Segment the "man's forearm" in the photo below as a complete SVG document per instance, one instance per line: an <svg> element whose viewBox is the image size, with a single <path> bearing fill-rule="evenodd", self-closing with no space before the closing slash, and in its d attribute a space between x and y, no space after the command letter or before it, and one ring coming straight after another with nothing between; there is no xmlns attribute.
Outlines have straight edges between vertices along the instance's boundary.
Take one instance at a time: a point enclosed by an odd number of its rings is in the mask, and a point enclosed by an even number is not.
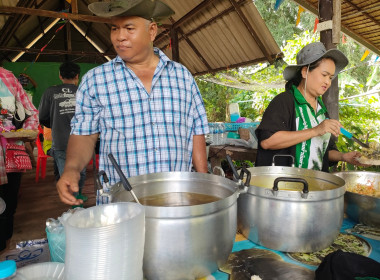
<svg viewBox="0 0 380 280"><path fill-rule="evenodd" d="M193 159L193 164L197 172L206 173L208 172L207 161L206 148L206 144L204 135L194 135L193 140L193 154L192 161Z"/></svg>
<svg viewBox="0 0 380 280"><path fill-rule="evenodd" d="M91 158L98 138L98 134L94 134L92 135L70 135L67 148L66 155L65 170L68 169L79 171L83 170L83 168L87 165Z"/></svg>

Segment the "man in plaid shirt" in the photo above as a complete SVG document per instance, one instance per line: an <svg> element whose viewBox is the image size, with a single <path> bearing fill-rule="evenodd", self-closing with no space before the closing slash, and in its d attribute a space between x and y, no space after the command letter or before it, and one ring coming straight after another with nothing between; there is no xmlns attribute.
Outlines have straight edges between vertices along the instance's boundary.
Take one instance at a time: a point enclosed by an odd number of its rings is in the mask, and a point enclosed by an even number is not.
<svg viewBox="0 0 380 280"><path fill-rule="evenodd" d="M0 214L0 251L6 248L6 241L12 237L13 233L13 220L17 205L18 193L21 181L21 172L17 170L13 172L6 173L5 169L4 146L0 150L0 197L6 202L6 208L4 212ZM4 84L11 94L15 97L16 101L21 102L25 109L31 112L31 116L24 121L23 125L23 129L36 130L38 129L38 112L30 100L15 76L9 71L1 67L0 68L0 82ZM16 139L12 140L8 139L8 143L13 142L21 142ZM31 141L35 139L27 139ZM5 141L1 141L2 144Z"/></svg>
<svg viewBox="0 0 380 280"><path fill-rule="evenodd" d="M75 199L72 193L78 190L79 171L84 168L90 159L97 139L100 138L99 170L104 170L113 184L121 179L107 157L110 153L114 155L124 174L128 177L144 174L169 171L191 171L192 164L197 172L207 172L206 148L204 135L208 133L208 123L202 98L192 75L183 65L170 60L163 52L152 46L157 33L157 24L154 19L168 17L174 13L169 7L159 1L126 1L124 7L118 2L98 2L89 5L89 9L98 16L111 17L112 21L111 32L111 40L118 56L111 61L89 71L83 78L76 95L76 112L72 120L72 128L68 146L65 170L57 186L61 200L67 204L78 205L83 201Z"/></svg>

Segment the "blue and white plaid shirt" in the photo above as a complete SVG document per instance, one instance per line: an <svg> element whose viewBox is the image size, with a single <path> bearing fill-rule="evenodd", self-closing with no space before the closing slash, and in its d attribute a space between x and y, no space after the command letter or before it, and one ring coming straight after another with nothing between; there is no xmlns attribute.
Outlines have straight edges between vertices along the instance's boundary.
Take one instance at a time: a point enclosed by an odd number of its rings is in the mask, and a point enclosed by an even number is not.
<svg viewBox="0 0 380 280"><path fill-rule="evenodd" d="M76 112L71 124L72 128L71 134L80 135L88 135L100 133L100 150L99 169L106 172L112 185L120 180L107 155L112 153L124 173L128 177L151 173L170 171L190 171L192 159L193 141L193 135L200 135L209 133L207 118L202 98L195 81L190 72L182 65L171 60L162 52L155 48L155 53L159 56L160 60L153 76L151 92L149 95L139 78L127 67L122 59L118 56L113 60L87 72L83 78L76 95Z"/></svg>

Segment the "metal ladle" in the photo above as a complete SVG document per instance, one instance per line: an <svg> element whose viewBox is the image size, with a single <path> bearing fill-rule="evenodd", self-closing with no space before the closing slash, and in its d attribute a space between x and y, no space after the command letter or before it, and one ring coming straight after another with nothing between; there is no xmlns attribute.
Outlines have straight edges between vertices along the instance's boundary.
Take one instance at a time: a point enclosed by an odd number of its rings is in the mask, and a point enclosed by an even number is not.
<svg viewBox="0 0 380 280"><path fill-rule="evenodd" d="M134 199L138 204L142 204L139 201L126 177L122 171L120 167L116 161L111 152L108 156L112 164L116 170L121 180L121 182L123 186L125 189L126 190L130 192Z"/></svg>

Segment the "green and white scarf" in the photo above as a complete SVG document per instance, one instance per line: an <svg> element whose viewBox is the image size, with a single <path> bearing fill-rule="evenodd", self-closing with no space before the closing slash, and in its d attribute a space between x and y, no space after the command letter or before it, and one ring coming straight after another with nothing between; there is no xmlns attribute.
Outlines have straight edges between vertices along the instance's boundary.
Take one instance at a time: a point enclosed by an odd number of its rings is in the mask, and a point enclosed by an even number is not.
<svg viewBox="0 0 380 280"><path fill-rule="evenodd" d="M327 133L322 136L315 137L307 140L296 145L295 166L303 168L317 170L322 170L323 158L328 146L328 145L331 134ZM295 100L296 122L296 128L298 132L305 129L310 129L318 125L327 118L325 114L327 110L321 98L318 96L317 103L317 114L306 100L296 86L293 86L293 92Z"/></svg>

